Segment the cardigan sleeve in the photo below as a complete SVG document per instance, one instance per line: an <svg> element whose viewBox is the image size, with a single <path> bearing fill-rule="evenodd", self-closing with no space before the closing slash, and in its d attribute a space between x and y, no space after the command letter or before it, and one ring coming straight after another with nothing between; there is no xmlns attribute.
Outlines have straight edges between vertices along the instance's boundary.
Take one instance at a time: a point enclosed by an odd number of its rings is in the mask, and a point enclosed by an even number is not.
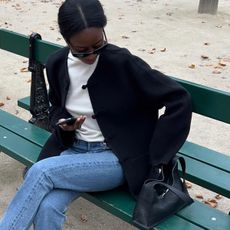
<svg viewBox="0 0 230 230"><path fill-rule="evenodd" d="M150 110L152 105L157 106L158 109L165 108L164 112L158 119L151 140L149 147L150 163L154 166L160 164L166 164L179 150L187 138L190 128L192 109L190 94L178 83L174 80L160 72L152 69L150 66L141 59L135 56L133 56L128 62L128 69L135 81L142 97L143 104L147 105Z"/></svg>

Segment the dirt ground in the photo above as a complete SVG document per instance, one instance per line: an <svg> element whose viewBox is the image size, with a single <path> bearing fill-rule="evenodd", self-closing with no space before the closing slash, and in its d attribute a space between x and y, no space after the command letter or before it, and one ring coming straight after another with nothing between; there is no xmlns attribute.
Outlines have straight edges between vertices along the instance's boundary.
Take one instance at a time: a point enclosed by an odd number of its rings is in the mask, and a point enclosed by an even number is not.
<svg viewBox="0 0 230 230"><path fill-rule="evenodd" d="M220 0L217 15L197 14L199 0L194 1L174 0L116 0L112 1L106 0L101 0L108 18L108 24L105 30L108 38L111 43L127 48L133 53L141 57L154 68L172 76L229 92L230 88L230 0ZM44 40L64 45L65 43L58 32L56 14L62 1L56 0L31 1L21 0L0 0L0 27L28 35L33 31L41 34ZM30 73L21 71L28 66L28 59L0 50L0 103L4 104L0 108L27 120L31 117L29 113L17 107L17 99L29 95L30 89ZM76 229L105 229L130 230L135 228L93 205L81 198L72 204L68 213L68 220L65 226L65 230ZM194 115L190 134L188 140L208 147L225 154L230 155L230 126L210 119ZM21 175L23 165L0 152L0 217L22 180ZM193 197L200 194L206 199L215 197L215 194L197 186L192 185L190 192ZM227 213L230 209L230 199L223 198L218 201L217 208Z"/></svg>

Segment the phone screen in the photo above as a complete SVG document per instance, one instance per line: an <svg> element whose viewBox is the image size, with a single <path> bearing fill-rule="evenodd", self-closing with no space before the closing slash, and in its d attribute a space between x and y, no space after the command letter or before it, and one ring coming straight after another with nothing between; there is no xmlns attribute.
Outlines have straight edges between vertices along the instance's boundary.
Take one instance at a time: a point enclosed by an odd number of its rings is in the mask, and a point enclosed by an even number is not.
<svg viewBox="0 0 230 230"><path fill-rule="evenodd" d="M73 125L74 124L77 118L73 117L69 118L68 118L64 120L62 120L56 123L56 125L64 125L62 124Z"/></svg>

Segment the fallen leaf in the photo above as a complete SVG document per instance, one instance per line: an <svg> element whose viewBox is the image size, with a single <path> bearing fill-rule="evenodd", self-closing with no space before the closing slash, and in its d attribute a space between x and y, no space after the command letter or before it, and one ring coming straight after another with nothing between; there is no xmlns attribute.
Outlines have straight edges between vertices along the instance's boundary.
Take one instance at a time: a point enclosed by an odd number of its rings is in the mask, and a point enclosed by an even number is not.
<svg viewBox="0 0 230 230"><path fill-rule="evenodd" d="M215 199L211 198L210 198L206 201L213 203L218 203Z"/></svg>
<svg viewBox="0 0 230 230"><path fill-rule="evenodd" d="M4 106L4 103L2 102L0 102L0 107Z"/></svg>
<svg viewBox="0 0 230 230"><path fill-rule="evenodd" d="M189 189L192 188L192 184L191 183L186 181L185 183L187 188Z"/></svg>
<svg viewBox="0 0 230 230"><path fill-rule="evenodd" d="M30 79L26 81L28 82L26 83L31 83L31 79Z"/></svg>
<svg viewBox="0 0 230 230"><path fill-rule="evenodd" d="M207 42L206 42L203 44L207 46L211 44Z"/></svg>
<svg viewBox="0 0 230 230"><path fill-rule="evenodd" d="M218 200L222 199L222 195L218 194L214 197Z"/></svg>
<svg viewBox="0 0 230 230"><path fill-rule="evenodd" d="M217 207L217 203L215 203L208 201L204 201L204 203L212 207L212 208L216 208Z"/></svg>
<svg viewBox="0 0 230 230"><path fill-rule="evenodd" d="M129 37L124 35L121 37L124 39L129 39Z"/></svg>
<svg viewBox="0 0 230 230"><path fill-rule="evenodd" d="M204 61L205 60L209 59L209 57L205 55L201 55L201 57Z"/></svg>
<svg viewBox="0 0 230 230"><path fill-rule="evenodd" d="M195 67L195 64L192 64L188 66L189 68L194 69L195 69L196 65Z"/></svg>
<svg viewBox="0 0 230 230"><path fill-rule="evenodd" d="M201 199L203 199L203 195L202 194L198 194L197 193L196 198Z"/></svg>
<svg viewBox="0 0 230 230"><path fill-rule="evenodd" d="M223 67L227 66L226 65L226 64L220 62L217 64Z"/></svg>
<svg viewBox="0 0 230 230"><path fill-rule="evenodd" d="M11 100L11 99L8 95L6 98L7 100Z"/></svg>
<svg viewBox="0 0 230 230"><path fill-rule="evenodd" d="M166 48L164 48L159 51L164 52L166 51Z"/></svg>
<svg viewBox="0 0 230 230"><path fill-rule="evenodd" d="M150 54L154 54L156 52L156 48L151 48L153 49L148 52Z"/></svg>
<svg viewBox="0 0 230 230"><path fill-rule="evenodd" d="M80 220L80 221L84 223L88 221L88 219L86 215L82 214L81 213Z"/></svg>
<svg viewBox="0 0 230 230"><path fill-rule="evenodd" d="M24 67L20 69L20 72L29 72L28 68L26 67Z"/></svg>

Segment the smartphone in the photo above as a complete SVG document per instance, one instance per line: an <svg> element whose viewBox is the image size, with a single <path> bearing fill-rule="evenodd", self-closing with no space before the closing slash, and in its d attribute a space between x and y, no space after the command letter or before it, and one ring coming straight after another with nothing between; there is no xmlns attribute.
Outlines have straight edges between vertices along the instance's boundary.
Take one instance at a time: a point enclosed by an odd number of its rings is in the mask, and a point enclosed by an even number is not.
<svg viewBox="0 0 230 230"><path fill-rule="evenodd" d="M62 124L73 125L74 124L77 118L75 117L71 117L69 118L68 118L64 120L57 122L56 125L64 125Z"/></svg>

